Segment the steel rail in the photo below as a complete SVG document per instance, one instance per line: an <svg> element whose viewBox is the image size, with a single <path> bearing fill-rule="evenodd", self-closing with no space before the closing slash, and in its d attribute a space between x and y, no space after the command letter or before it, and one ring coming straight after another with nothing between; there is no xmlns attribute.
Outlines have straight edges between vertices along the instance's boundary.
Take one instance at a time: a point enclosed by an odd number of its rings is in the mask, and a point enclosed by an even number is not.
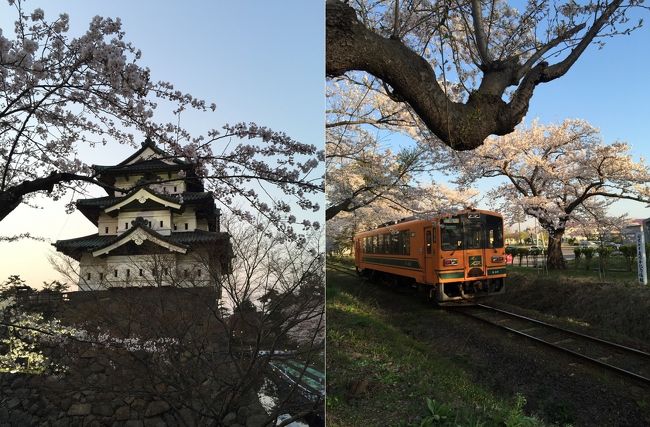
<svg viewBox="0 0 650 427"><path fill-rule="evenodd" d="M576 336L618 349L646 357L650 358L650 353L634 348L588 335L539 320L504 310L499 308L484 304L475 304L479 307L505 314L506 315L542 325L549 328L554 329Z"/></svg>
<svg viewBox="0 0 650 427"><path fill-rule="evenodd" d="M467 310L460 310L459 312L464 315L502 329L527 338L573 356L587 361L598 366L602 367L644 383L650 385L650 378L645 377L636 373L627 370L593 358L586 355L552 343L544 340L540 338L507 326L501 325L477 315L472 314L467 312ZM553 328L553 324L549 326ZM525 316L521 316L525 319Z"/></svg>
<svg viewBox="0 0 650 427"><path fill-rule="evenodd" d="M341 265L335 264L331 262L327 262L327 268L331 268L334 270L351 275L355 277L359 277L353 269L348 268Z"/></svg>

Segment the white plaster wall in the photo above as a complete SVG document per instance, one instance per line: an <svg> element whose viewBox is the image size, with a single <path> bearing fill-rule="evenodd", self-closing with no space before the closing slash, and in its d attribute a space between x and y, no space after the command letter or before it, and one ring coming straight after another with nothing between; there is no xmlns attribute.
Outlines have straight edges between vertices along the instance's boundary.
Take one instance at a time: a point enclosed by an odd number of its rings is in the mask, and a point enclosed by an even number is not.
<svg viewBox="0 0 650 427"><path fill-rule="evenodd" d="M151 222L151 228L159 233L163 235L167 235L171 234L172 228L172 215L169 209L150 211L128 211L124 212L120 211L117 218L118 234L121 234L127 231L133 227L131 223L133 221L138 217L142 217ZM163 221L163 227L160 226L160 221ZM124 226L128 224L128 228Z"/></svg>
<svg viewBox="0 0 650 427"><path fill-rule="evenodd" d="M190 231L194 231L197 227L196 214L194 208L189 207L181 214L172 214L172 223L176 225L176 229L175 231L179 232ZM185 228L185 223L189 224L187 230Z"/></svg>
<svg viewBox="0 0 650 427"><path fill-rule="evenodd" d="M80 290L104 290L113 287L133 287L166 286L192 287L213 286L208 266L204 262L202 258L192 255L170 254L161 255L113 256L93 258L91 254L84 254L80 262L80 277L79 286ZM104 278L99 278L102 273ZM187 269L188 275L184 274ZM114 274L117 269L117 276Z"/></svg>
<svg viewBox="0 0 650 427"><path fill-rule="evenodd" d="M80 272L78 285L80 290L99 290L105 288L102 284L103 281L100 277L100 273L104 273L104 279L105 281L106 259L94 258L90 253L82 255L80 262Z"/></svg>
<svg viewBox="0 0 650 427"><path fill-rule="evenodd" d="M98 220L98 231L99 235L116 235L118 231L117 229L118 225L118 219L103 213L101 213ZM108 232L106 231L106 227L108 227Z"/></svg>
<svg viewBox="0 0 650 427"><path fill-rule="evenodd" d="M167 173L158 174L162 182L158 184L152 184L148 186L153 190L160 193L169 194L177 194L186 191L186 184L183 178L179 178L178 173L171 173L171 179ZM116 196L121 196L127 193L144 175L140 174L135 175L129 175L128 178L124 176L117 176L114 187L124 189L126 190L123 192L116 192Z"/></svg>

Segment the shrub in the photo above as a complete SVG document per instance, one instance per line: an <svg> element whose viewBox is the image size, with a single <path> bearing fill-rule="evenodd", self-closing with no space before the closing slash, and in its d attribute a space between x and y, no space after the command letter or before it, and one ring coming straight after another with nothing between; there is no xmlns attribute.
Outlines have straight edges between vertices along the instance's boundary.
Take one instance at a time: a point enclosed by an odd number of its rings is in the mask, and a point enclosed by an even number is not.
<svg viewBox="0 0 650 427"><path fill-rule="evenodd" d="M585 257L586 270L589 270L590 262L593 257L595 252L593 248L590 247L586 247L582 249L582 253Z"/></svg>
<svg viewBox="0 0 650 427"><path fill-rule="evenodd" d="M527 260L527 266L528 264L528 257L530 253L529 248L524 247L520 247L518 248L517 249L517 254L519 257L519 264L521 267L523 257L525 256Z"/></svg>
<svg viewBox="0 0 650 427"><path fill-rule="evenodd" d="M604 273L606 270L609 257L612 252L612 248L607 246L599 246L596 250L599 256L599 268L601 273Z"/></svg>
<svg viewBox="0 0 650 427"><path fill-rule="evenodd" d="M575 257L575 262L576 268L579 264L579 263L581 256L583 253L582 248L578 247L575 247L573 251L574 251Z"/></svg>
<svg viewBox="0 0 650 427"><path fill-rule="evenodd" d="M632 271L633 264L636 257L636 246L634 245L624 245L619 248L619 250L625 259L627 268L627 271Z"/></svg>

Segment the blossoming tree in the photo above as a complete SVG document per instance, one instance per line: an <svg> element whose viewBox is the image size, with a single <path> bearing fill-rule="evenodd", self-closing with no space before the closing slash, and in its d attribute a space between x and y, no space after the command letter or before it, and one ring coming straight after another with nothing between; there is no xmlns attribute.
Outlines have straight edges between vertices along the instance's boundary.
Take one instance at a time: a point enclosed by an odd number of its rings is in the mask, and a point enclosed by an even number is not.
<svg viewBox="0 0 650 427"><path fill-rule="evenodd" d="M126 40L120 19L94 17L84 35L77 37L68 36L69 18L66 13L48 21L42 8L27 13L21 0L9 0L16 14L13 39L5 29L0 34L0 190L0 221L20 204L31 202L36 194L46 194L57 200L69 189L83 190L87 184L106 186L97 180L91 169L77 153L80 146L112 143L133 144L144 139L145 135L170 148L173 152L199 164L199 170L216 196L228 205L235 199L244 199L255 209L282 226L288 235L295 235L292 225L297 218L290 214L291 206L310 211L320 208L314 196L323 193L322 177L316 170L324 155L316 146L295 141L285 134L251 123L232 124L208 131L205 135L194 135L176 123L155 122L155 111L160 103L171 107L177 115L188 108L200 111L214 110L216 106L176 89L171 83L151 81L149 69L139 64L141 52ZM311 227L311 222L305 220L304 226Z"/></svg>
<svg viewBox="0 0 650 427"><path fill-rule="evenodd" d="M336 78L352 71L363 71L375 77L384 91L396 101L407 103L432 133L455 150L466 150L478 147L490 134L503 135L512 132L525 115L535 89L538 85L563 77L592 43L602 44L603 38L619 34L628 34L642 23L630 19L630 10L643 6L641 1L624 2L620 0L555 3L543 0L528 1L520 10L503 0L497 1L463 0L454 2L429 0L408 1L390 0L344 2L340 0L328 0L326 8L326 71L328 76Z"/></svg>
<svg viewBox="0 0 650 427"><path fill-rule="evenodd" d="M459 156L457 165L461 171L460 183L466 185L487 177L503 177L506 181L490 192L490 196L501 203L506 210L513 205L521 207L525 213L538 219L541 226L549 233L548 254L548 267L558 269L566 267L561 250L561 240L569 222L588 211L593 212L596 206L602 206L602 200L621 199L650 203L650 171L643 161L635 161L629 151L629 146L624 142L604 143L597 129L583 120L566 120L558 125L542 125L536 122L526 128L520 128L507 136L488 139L484 145L472 152L463 153Z"/></svg>
<svg viewBox="0 0 650 427"><path fill-rule="evenodd" d="M326 221L330 220L342 213L350 213L370 205L378 205L383 201L393 205L403 207L409 205L417 196L419 182L429 178L436 162L437 147L429 144L422 136L419 121L404 107L394 103L383 93L374 89L372 81L362 78L358 82L351 79L346 81L332 82L328 85L327 96L326 150L327 200ZM383 135L388 134L400 134L419 142L395 151L383 143Z"/></svg>

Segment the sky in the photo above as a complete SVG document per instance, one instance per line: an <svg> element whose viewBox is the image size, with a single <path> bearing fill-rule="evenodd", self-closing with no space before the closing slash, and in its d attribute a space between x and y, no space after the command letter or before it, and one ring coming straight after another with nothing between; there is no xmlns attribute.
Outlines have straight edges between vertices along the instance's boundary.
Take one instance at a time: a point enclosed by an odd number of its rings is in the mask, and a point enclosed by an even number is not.
<svg viewBox="0 0 650 427"><path fill-rule="evenodd" d="M178 89L217 104L216 112L193 117L183 116L181 125L198 133L230 123L254 122L288 134L292 139L322 147L324 143L324 1L285 0L281 2L255 1L238 2L221 0L212 2L193 1L183 2L164 1L34 0L25 2L24 10L43 9L48 20L65 11L70 17L70 36L78 36L84 32L93 16L120 17L128 40L143 52L140 64L150 68L153 80L171 81ZM54 251L50 243L57 240L78 237L96 232L96 227L78 212L68 215L64 211L65 200L59 202L43 199L38 201L39 210L22 205L0 223L0 235L11 235L26 232L46 238L48 242L21 241L16 243L0 243L0 282L12 274L19 274L30 286L37 287L43 282L61 278L51 268L47 258ZM119 144L109 144L104 147L80 150L81 157L88 164L116 164L131 154L135 149ZM13 34L14 11L4 1L0 6L0 27L6 37ZM101 189L93 189L93 197L106 195Z"/></svg>

